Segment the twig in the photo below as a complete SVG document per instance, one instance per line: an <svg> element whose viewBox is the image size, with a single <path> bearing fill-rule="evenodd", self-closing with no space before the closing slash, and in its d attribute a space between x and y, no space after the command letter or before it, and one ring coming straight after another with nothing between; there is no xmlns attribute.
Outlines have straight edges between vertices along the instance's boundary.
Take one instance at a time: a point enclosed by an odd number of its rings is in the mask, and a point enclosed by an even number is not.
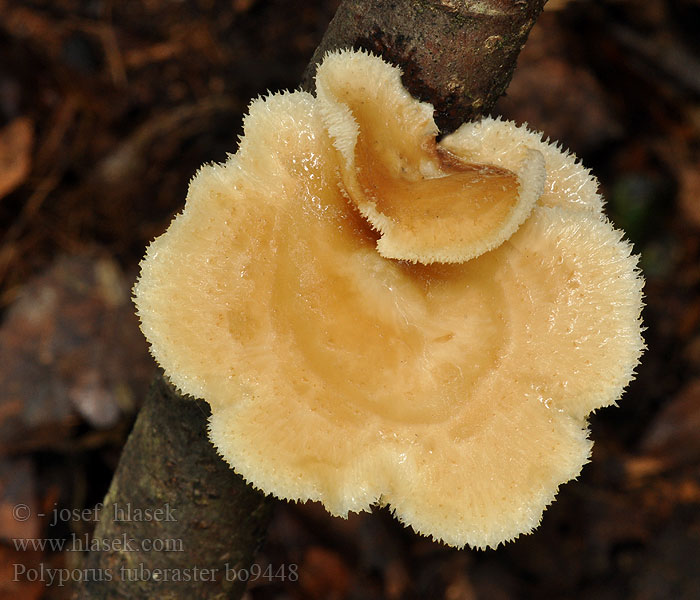
<svg viewBox="0 0 700 600"><path fill-rule="evenodd" d="M364 0L345 0L332 20L303 77L303 88L312 90L316 66L328 51L346 47L362 48L380 55L403 69L403 83L413 96L433 104L437 123L443 133L452 131L463 122L476 119L488 113L509 84L516 64L517 57L546 0L520 0L504 2L500 0L398 0L371 2Z"/></svg>

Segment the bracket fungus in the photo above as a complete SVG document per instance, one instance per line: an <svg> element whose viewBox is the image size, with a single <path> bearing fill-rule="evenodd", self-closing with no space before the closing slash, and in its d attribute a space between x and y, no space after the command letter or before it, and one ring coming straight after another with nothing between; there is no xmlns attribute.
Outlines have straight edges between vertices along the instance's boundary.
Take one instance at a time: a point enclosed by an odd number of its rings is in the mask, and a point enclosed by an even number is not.
<svg viewBox="0 0 700 600"><path fill-rule="evenodd" d="M630 246L604 217L596 181L575 157L524 128L492 118L467 124L437 143L431 105L415 101L402 86L399 69L363 52L342 51L329 54L317 71L317 97L301 91L271 95L251 103L238 152L224 164L204 165L192 181L184 210L148 248L134 293L144 332L163 371L182 392L206 399L211 404L210 437L220 454L244 478L263 491L289 500L318 500L335 516L368 509L376 503L389 505L401 522L454 546L494 547L536 527L560 485L577 476L591 454L586 419L591 410L614 404L631 379L644 346L641 334L642 281Z"/></svg>

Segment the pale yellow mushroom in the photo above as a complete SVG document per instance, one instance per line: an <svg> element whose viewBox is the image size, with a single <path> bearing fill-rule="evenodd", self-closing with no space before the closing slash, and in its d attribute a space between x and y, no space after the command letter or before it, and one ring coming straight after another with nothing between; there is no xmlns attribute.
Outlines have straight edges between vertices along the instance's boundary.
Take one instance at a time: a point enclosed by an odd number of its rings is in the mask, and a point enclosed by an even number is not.
<svg viewBox="0 0 700 600"><path fill-rule="evenodd" d="M590 454L586 417L594 409L614 403L632 377L644 344L640 334L641 282L630 246L602 215L594 179L571 158L522 128L503 122L464 127L442 143L450 159L435 145L430 106L412 100L398 83L397 69L363 53L341 52L329 56L319 70L320 99L301 92L272 95L251 105L239 151L224 164L204 166L191 183L185 209L148 249L134 293L143 330L160 365L179 390L207 400L211 406L210 436L218 451L240 475L264 491L289 500L319 500L335 516L388 503L399 519L419 532L455 546L494 547L536 527L561 484L577 476ZM367 206L367 182L379 182L372 198L378 214L395 217L393 238L413 251L419 246L422 223L437 241L443 222L449 243L459 247L482 232L490 249L461 262L398 260L382 255L380 234ZM513 211L524 188L542 189L547 164L546 187L507 228L491 215L488 194L469 190L466 164L489 165L485 177L510 180L492 202ZM438 183L433 219L403 210L400 201L431 203L429 185L455 176L460 185ZM364 100L355 90L377 85L377 72L388 72L394 80ZM355 125L355 143L346 142L336 126L351 115ZM481 127L490 146L502 137L510 147L480 150L474 136ZM480 207L490 214L483 229L477 213L465 220L462 214ZM374 159L358 158L358 148L370 144ZM403 224L415 227L416 236L404 235ZM534 174L535 184L522 180L529 168ZM402 182L386 184L389 171ZM363 172L353 176L352 163Z"/></svg>
<svg viewBox="0 0 700 600"><path fill-rule="evenodd" d="M463 124L458 130L444 138L441 142L442 147L458 156L461 160L474 162L487 161L497 166L506 167L512 163L514 152L517 157L523 146L538 151L544 159L546 178L543 192L539 199L539 204L546 206L565 206L586 210L601 218L603 213L603 200L597 189L597 180L591 175L589 170L583 167L573 154L561 148L559 144L543 140L540 133L529 131L526 126L516 126L511 122L486 117L478 122Z"/></svg>
<svg viewBox="0 0 700 600"><path fill-rule="evenodd" d="M513 234L527 217L543 190L546 175L543 157L539 150L524 144L511 144L508 151L493 159L486 153L473 153L463 161L460 156L460 137L452 137L452 149L436 142L437 129L432 116L433 106L414 100L402 86L399 69L362 52L330 54L319 68L316 81L318 98L325 124L341 157L343 187L350 199L381 235L376 248L382 256L428 264L434 262L464 262L496 247Z"/></svg>

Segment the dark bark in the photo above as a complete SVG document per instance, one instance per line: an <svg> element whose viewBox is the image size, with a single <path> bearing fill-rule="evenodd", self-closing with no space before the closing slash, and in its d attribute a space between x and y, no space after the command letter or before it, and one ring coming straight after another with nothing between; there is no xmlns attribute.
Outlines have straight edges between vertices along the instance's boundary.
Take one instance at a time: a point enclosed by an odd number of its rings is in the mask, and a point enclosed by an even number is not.
<svg viewBox="0 0 700 600"><path fill-rule="evenodd" d="M89 554L82 569L89 569L78 597L93 599L160 598L217 599L241 597L246 583L234 580L233 575L237 570L249 568L264 538L271 510L271 502L236 475L216 453L207 436L207 420L210 413L208 403L180 395L163 378L157 377L125 447L95 531L93 544L104 544L100 549ZM138 520L149 512L152 520ZM142 548L144 543L153 549Z"/></svg>
<svg viewBox="0 0 700 600"><path fill-rule="evenodd" d="M240 598L243 586L226 580L226 569L249 568L264 537L270 510L269 500L249 486L218 457L207 436L206 425L209 409L207 403L182 397L162 379L158 379L125 447L94 537L108 545L89 554L83 568L95 569L91 576L103 575L102 581L83 582L76 597L88 599L147 598ZM369 49L403 68L405 84L413 95L436 106L436 120L442 131L449 131L463 122L487 113L509 83L518 54L546 0L393 0L344 0L304 75L303 88L312 90L316 65L328 50L350 47ZM115 546L121 540L181 540L183 552L124 552ZM114 507L157 510L169 506L177 521L114 521ZM216 582L203 581L201 570L197 581L162 581L177 574L195 578L195 569L217 569ZM150 572L161 568L160 581L142 577L141 565ZM122 574L134 576L137 581L123 580ZM104 581L105 573L111 574L111 581Z"/></svg>
<svg viewBox="0 0 700 600"><path fill-rule="evenodd" d="M316 67L327 51L343 48L361 48L370 51L403 68L403 83L413 96L434 105L436 122L442 133L450 132L466 121L473 120L488 113L509 84L516 64L517 57L546 0L381 0L374 2L363 0L344 0L313 57L303 79L303 88L313 90Z"/></svg>

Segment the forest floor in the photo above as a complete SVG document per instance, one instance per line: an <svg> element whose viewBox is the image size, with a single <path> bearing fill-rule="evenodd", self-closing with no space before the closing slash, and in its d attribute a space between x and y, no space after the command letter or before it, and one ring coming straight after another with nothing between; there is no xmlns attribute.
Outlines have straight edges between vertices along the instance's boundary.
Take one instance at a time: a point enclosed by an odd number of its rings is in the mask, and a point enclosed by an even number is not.
<svg viewBox="0 0 700 600"><path fill-rule="evenodd" d="M90 518L51 519L53 509L89 509L102 499L141 400L156 369L133 313L130 292L144 248L182 207L190 178L201 163L224 160L235 149L242 115L250 99L269 90L294 89L335 8L336 1L311 0L300 5L279 0L90 0L0 0L0 598L67 598L70 588L31 580L28 570L77 566L78 553L63 549L18 550L16 539L69 540L92 531ZM522 54L514 81L495 111L537 129L574 151L599 179L609 215L634 243L646 279L644 320L647 349L636 377L617 407L603 410L590 419L594 453L578 481L565 484L536 532L494 551L455 550L421 537L400 526L385 509L335 520L316 505L277 504L267 543L257 559L261 575L249 585L248 599L440 599L505 598L700 599L700 140L700 4L695 0L621 0L595 3L551 0Z"/></svg>

